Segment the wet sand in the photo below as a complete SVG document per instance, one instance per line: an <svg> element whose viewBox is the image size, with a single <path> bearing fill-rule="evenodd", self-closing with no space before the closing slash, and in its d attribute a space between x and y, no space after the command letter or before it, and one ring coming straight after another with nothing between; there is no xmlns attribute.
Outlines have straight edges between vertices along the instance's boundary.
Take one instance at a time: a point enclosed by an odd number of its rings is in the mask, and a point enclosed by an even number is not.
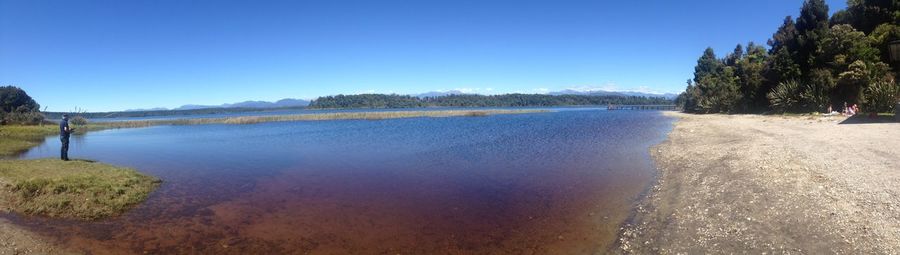
<svg viewBox="0 0 900 255"><path fill-rule="evenodd" d="M677 113L667 113L679 119L667 141L651 150L660 171L658 182L637 209L633 219L621 231L617 252L643 254L650 253L673 254L719 253L900 254L900 123L853 124L844 117L792 117L745 115L689 115Z"/></svg>

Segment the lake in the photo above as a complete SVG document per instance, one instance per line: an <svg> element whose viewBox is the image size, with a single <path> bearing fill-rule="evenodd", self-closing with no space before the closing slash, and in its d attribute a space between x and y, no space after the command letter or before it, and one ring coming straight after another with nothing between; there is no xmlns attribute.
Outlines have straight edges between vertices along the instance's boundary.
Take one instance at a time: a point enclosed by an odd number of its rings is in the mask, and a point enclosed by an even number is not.
<svg viewBox="0 0 900 255"><path fill-rule="evenodd" d="M664 140L673 120L653 111L560 110L556 112L468 117L280 122L244 125L161 126L93 132L73 137L69 157L91 159L129 167L161 178L165 182L146 202L122 216L96 222L57 220L2 214L14 222L51 237L66 246L93 254L182 254L186 253L243 254L581 254L604 252L615 240L619 225L628 217L637 198L652 184L655 171L648 149ZM58 157L59 138L50 136L45 143L28 151L21 158Z"/></svg>

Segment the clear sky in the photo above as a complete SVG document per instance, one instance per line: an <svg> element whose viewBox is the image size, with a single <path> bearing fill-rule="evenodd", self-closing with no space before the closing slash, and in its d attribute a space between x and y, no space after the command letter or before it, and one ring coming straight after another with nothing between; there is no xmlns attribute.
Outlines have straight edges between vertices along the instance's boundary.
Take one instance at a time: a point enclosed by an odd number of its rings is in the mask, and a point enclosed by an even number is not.
<svg viewBox="0 0 900 255"><path fill-rule="evenodd" d="M699 55L709 45L721 55L732 50L736 44L754 41L764 45L787 15L797 16L803 0L566 1L562 0L528 1L453 0L449 1L340 1L234 1L130 0L90 1L0 0L0 85L19 85L50 111L72 111L76 106L92 112L157 107L175 107L185 104L221 104L248 100L309 99L324 95L371 92L407 94L455 89L485 94L517 92L532 93L570 89L594 89L669 92L682 92ZM828 0L832 12L845 8L845 0Z"/></svg>

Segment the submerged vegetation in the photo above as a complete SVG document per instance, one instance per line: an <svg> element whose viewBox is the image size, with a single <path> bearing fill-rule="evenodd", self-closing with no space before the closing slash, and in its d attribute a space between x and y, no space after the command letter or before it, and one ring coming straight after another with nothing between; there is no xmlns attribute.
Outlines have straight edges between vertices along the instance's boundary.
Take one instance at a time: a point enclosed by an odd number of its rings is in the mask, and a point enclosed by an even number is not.
<svg viewBox="0 0 900 255"><path fill-rule="evenodd" d="M899 63L890 59L889 44L900 39L900 2L893 0L850 0L846 10L841 10L829 19L829 8L823 0L805 0L798 18L787 17L768 43L769 49L751 42L745 47L739 44L733 51L720 60L711 48L707 48L697 62L693 79L688 81L687 89L676 100L686 112L711 113L763 112L767 111L792 112L826 111L831 106L832 110L841 111L845 103L850 105L859 104L862 110L868 112L890 112L900 97L900 83L895 80Z"/></svg>
<svg viewBox="0 0 900 255"><path fill-rule="evenodd" d="M320 97L310 103L309 108L326 109L371 108L407 108L430 107L509 107L552 106L598 105L617 104L672 104L671 100L660 97L627 96L621 95L559 95L525 94L483 95L465 94L449 95L434 97L417 97L405 95L365 94L358 95L343 95Z"/></svg>
<svg viewBox="0 0 900 255"><path fill-rule="evenodd" d="M143 201L160 183L159 179L141 174L132 169L113 166L101 163L84 161L66 161L47 159L38 160L0 160L0 207L23 214L65 218L90 220L116 215Z"/></svg>

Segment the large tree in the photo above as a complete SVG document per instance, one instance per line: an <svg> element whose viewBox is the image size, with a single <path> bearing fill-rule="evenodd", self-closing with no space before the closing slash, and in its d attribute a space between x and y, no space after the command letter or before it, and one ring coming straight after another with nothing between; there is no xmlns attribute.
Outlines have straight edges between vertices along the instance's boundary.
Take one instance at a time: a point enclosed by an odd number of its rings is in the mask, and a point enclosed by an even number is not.
<svg viewBox="0 0 900 255"><path fill-rule="evenodd" d="M816 60L816 51L829 32L829 24L828 7L824 0L806 0L803 5L800 15L797 19L796 26L796 30L799 35L797 52L795 62L799 65L800 69L803 74L808 74L810 69L820 67L825 64Z"/></svg>
<svg viewBox="0 0 900 255"><path fill-rule="evenodd" d="M852 26L861 31L868 34L875 30L880 24L895 23L900 22L900 1L894 0L848 0L846 14L841 14L848 16L841 18L847 20Z"/></svg>
<svg viewBox="0 0 900 255"><path fill-rule="evenodd" d="M890 42L900 39L900 0L849 0L847 9L839 11L829 20L829 8L824 0L804 0L799 16L795 19L788 15L768 43L768 52L763 48L752 44L745 48L738 47L722 59L717 59L711 49L707 49L698 61L693 77L680 101L686 105L685 109L701 112L724 112L772 109L778 111L821 111L834 104L840 107L843 102L858 103L866 111L884 111L893 106L892 100L900 100L900 88L896 79L899 65L889 60L888 49Z"/></svg>
<svg viewBox="0 0 900 255"><path fill-rule="evenodd" d="M7 113L14 112L24 112L39 111L40 105L34 100L22 89L14 86L2 86L0 89L0 110Z"/></svg>
<svg viewBox="0 0 900 255"><path fill-rule="evenodd" d="M726 65L724 61L717 58L712 48L707 48L697 62L694 74L694 88L688 88L696 91L691 91L694 97L690 100L696 100L696 111L707 113L720 112L734 112L738 108L741 99L740 86L733 66Z"/></svg>
<svg viewBox="0 0 900 255"><path fill-rule="evenodd" d="M740 87L744 102L743 105L746 110L764 110L768 101L765 96L768 91L771 90L771 86L766 86L766 79L764 75L769 56L766 50L763 46L750 42L747 46L745 55L736 62L735 67L735 72L740 81Z"/></svg>

